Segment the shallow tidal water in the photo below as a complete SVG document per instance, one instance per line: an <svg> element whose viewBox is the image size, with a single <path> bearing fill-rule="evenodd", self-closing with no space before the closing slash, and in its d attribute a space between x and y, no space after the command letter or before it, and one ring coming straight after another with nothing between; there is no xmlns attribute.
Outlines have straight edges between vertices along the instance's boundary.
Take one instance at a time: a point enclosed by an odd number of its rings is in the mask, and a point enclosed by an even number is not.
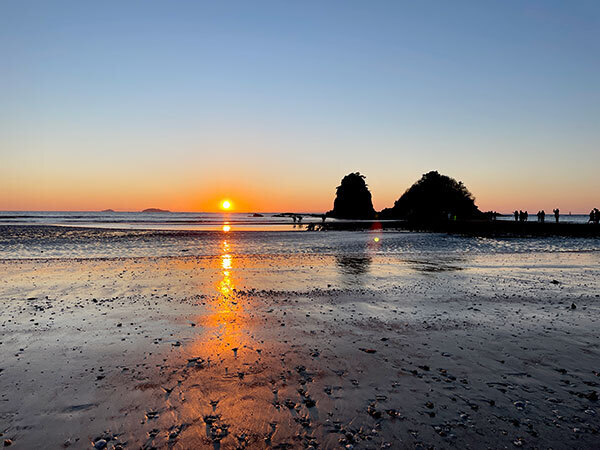
<svg viewBox="0 0 600 450"><path fill-rule="evenodd" d="M600 379L600 244L591 239L479 239L428 233L384 232L204 232L132 231L25 226L0 228L0 353L0 432L15 448L58 447L89 448L471 448L594 448L598 443Z"/></svg>

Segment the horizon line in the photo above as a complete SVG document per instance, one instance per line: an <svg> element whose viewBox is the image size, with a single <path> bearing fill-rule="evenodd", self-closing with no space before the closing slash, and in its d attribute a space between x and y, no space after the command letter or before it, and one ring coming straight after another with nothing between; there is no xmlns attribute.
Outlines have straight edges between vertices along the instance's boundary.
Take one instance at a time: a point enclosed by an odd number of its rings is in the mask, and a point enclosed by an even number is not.
<svg viewBox="0 0 600 450"><path fill-rule="evenodd" d="M267 214L326 214L328 211L267 211L253 210L231 211L190 211L164 210L155 213L169 213L192 214L204 213L217 214L248 214L252 213ZM37 212L41 213L46 212L58 212L73 213L77 212L86 213L109 213L112 211L100 210L27 210L23 209L15 210L6 210L0 209L0 213L15 212ZM112 212L119 213L141 213L145 210L114 210L113 208ZM568 215L588 215L588 212L577 212L569 211L567 212L561 212L561 216ZM514 214L514 211L500 212L493 210L481 212L495 212L502 215L510 216ZM150 214L153 212L148 212L146 213Z"/></svg>

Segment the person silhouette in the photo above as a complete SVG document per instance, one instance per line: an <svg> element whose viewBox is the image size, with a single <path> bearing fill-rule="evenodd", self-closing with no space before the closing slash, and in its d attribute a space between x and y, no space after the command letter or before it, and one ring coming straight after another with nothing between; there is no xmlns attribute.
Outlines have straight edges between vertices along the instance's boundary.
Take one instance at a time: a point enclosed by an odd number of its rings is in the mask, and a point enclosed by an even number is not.
<svg viewBox="0 0 600 450"><path fill-rule="evenodd" d="M544 223L545 221L545 215L546 215L544 210L541 210L540 213L541 222Z"/></svg>
<svg viewBox="0 0 600 450"><path fill-rule="evenodd" d="M556 223L559 223L560 212L558 208L554 209L553 211L555 218Z"/></svg>
<svg viewBox="0 0 600 450"><path fill-rule="evenodd" d="M524 221L527 222L528 220L528 213L526 210L524 213Z"/></svg>
<svg viewBox="0 0 600 450"><path fill-rule="evenodd" d="M596 217L596 209L593 209L589 214L589 218L588 223L595 223Z"/></svg>
<svg viewBox="0 0 600 450"><path fill-rule="evenodd" d="M519 219L519 213L516 209L514 212L514 217L515 221L518 221Z"/></svg>

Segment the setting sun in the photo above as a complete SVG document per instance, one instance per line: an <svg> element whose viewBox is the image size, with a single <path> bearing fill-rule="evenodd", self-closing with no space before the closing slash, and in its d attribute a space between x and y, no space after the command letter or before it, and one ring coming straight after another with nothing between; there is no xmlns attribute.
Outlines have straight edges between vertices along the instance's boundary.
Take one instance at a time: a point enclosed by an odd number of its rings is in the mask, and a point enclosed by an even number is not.
<svg viewBox="0 0 600 450"><path fill-rule="evenodd" d="M229 210L232 206L231 202L227 200L224 200L221 204L221 208L224 210Z"/></svg>

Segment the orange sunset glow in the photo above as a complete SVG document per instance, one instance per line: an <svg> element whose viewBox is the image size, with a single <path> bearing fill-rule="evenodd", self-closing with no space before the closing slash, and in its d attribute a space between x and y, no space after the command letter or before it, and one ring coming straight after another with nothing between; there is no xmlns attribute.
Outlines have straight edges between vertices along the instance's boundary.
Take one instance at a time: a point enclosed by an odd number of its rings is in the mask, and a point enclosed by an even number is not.
<svg viewBox="0 0 600 450"><path fill-rule="evenodd" d="M300 449L367 448L600 448L600 340L600 0L418 1L156 1L0 0L0 224L0 447L13 449L60 448Z"/></svg>

